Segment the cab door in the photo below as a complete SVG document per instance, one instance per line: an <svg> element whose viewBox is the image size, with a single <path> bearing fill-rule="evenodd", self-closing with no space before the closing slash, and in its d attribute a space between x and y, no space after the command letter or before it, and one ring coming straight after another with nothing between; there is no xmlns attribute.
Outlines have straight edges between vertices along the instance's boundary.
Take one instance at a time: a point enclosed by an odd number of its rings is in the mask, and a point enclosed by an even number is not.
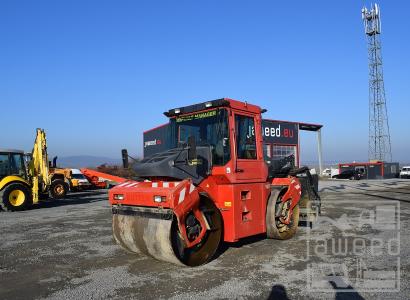
<svg viewBox="0 0 410 300"><path fill-rule="evenodd" d="M266 165L263 159L263 153L261 135L261 121L259 116L249 115L238 113L234 113L235 131L235 144L236 166L235 171L237 180L241 182L265 182L267 174Z"/></svg>
<svg viewBox="0 0 410 300"><path fill-rule="evenodd" d="M267 167L263 158L261 120L259 115L255 115L238 112L233 115L234 122L235 152L235 182L233 186L234 191L235 213L236 234L236 238L240 238L257 234L264 232L265 228L264 216L266 201L266 189Z"/></svg>

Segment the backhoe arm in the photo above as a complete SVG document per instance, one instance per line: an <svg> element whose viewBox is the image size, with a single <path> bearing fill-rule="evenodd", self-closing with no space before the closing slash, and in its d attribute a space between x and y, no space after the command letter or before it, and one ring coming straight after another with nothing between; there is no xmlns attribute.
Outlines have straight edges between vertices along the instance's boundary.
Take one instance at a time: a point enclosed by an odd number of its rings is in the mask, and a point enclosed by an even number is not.
<svg viewBox="0 0 410 300"><path fill-rule="evenodd" d="M29 175L32 181L32 187L33 201L34 203L38 202L39 198L39 193L45 190L47 186L49 186L51 182L50 181L48 159L47 148L46 135L44 130L38 128L37 130L36 137L33 148L32 155L29 165Z"/></svg>

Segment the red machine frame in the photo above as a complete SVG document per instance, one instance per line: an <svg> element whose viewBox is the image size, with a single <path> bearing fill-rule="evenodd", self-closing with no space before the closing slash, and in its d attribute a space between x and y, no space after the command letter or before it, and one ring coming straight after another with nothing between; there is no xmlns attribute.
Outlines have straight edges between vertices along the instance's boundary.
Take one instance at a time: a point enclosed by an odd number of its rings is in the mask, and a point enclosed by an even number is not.
<svg viewBox="0 0 410 300"><path fill-rule="evenodd" d="M230 99L223 99L229 101L229 106L224 107L228 112L228 117L231 159L225 166L213 166L211 174L207 177L197 186L193 186L189 179L178 182L155 181L143 182L126 181L109 191L111 205L117 205L144 206L162 208L171 208L178 219L178 226L188 248L198 243L209 226L204 219L204 215L199 214L197 208L201 195L205 195L210 198L221 213L223 222L224 233L223 240L229 242L234 242L242 238L266 232L266 209L272 186L282 188L281 197L282 202L290 201L290 213L284 222L289 224L293 208L297 205L301 194L301 186L299 181L296 177L276 178L271 182L267 182L268 174L268 169L263 156L263 143L261 110L258 106ZM236 148L235 115L250 117L254 119L256 147L256 159L238 159ZM187 237L184 227L184 218L189 211L193 211L202 226L202 230L198 238L191 242ZM153 201L153 197L162 197L166 200L158 203ZM215 107L194 112L199 113L215 109ZM190 201L185 201L188 197Z"/></svg>

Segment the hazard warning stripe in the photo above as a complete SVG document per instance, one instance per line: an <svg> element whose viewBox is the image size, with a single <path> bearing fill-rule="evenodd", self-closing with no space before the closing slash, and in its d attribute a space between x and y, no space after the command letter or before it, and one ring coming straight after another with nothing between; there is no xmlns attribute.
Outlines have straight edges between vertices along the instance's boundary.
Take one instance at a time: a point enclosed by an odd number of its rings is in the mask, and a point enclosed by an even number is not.
<svg viewBox="0 0 410 300"><path fill-rule="evenodd" d="M129 184L123 187L128 188L133 187L139 184L137 183L133 183Z"/></svg>
<svg viewBox="0 0 410 300"><path fill-rule="evenodd" d="M151 186L154 188L171 188L175 187L181 183L182 182L151 182ZM137 186L140 182L136 182L128 181L117 185L117 187L129 188ZM195 187L192 184L189 193L191 193Z"/></svg>
<svg viewBox="0 0 410 300"><path fill-rule="evenodd" d="M181 203L185 198L185 196L186 188L183 188L180 193L179 196L178 204L179 203Z"/></svg>

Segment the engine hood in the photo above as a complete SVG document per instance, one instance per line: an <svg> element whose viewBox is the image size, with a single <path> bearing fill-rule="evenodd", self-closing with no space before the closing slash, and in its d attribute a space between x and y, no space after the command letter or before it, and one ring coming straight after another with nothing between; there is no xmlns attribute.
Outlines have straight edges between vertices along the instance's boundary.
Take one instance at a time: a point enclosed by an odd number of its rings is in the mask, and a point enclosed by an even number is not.
<svg viewBox="0 0 410 300"><path fill-rule="evenodd" d="M187 178L191 178L194 184L198 185L201 181L209 175L212 167L212 156L210 146L198 146L196 150L198 158L190 161L188 159L188 148L176 148L159 153L153 155L144 159L140 162L135 164L133 168L139 178L150 179L159 177L173 179L182 180Z"/></svg>

